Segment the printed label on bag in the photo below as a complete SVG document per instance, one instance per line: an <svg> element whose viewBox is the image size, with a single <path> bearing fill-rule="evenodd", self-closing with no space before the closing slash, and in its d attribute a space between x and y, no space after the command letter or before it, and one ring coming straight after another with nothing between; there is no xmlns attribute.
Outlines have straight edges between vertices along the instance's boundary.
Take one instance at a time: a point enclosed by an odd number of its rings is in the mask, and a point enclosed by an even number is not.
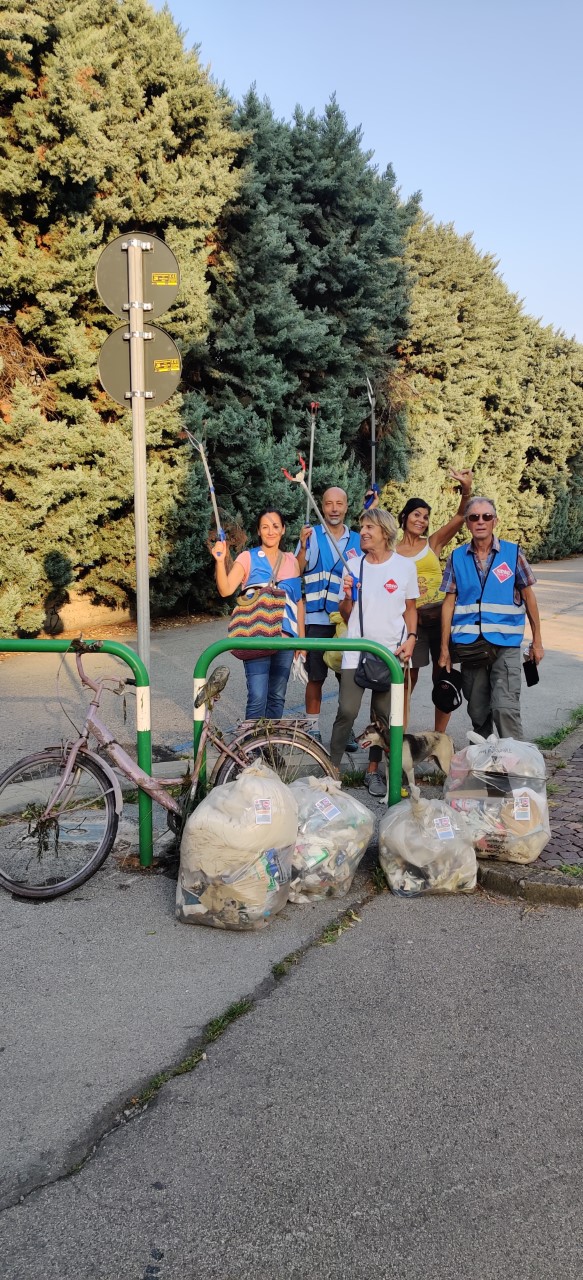
<svg viewBox="0 0 583 1280"><path fill-rule="evenodd" d="M531 813L530 798L527 793L519 793L514 793L514 819L517 821L530 821Z"/></svg>
<svg viewBox="0 0 583 1280"><path fill-rule="evenodd" d="M256 825L263 824L271 824L272 820L272 803L270 798L260 798L254 800L255 818Z"/></svg>
<svg viewBox="0 0 583 1280"><path fill-rule="evenodd" d="M442 840L450 839L454 839L454 833L451 821L449 817L443 816L434 819L434 825L438 838Z"/></svg>
<svg viewBox="0 0 583 1280"><path fill-rule="evenodd" d="M384 585L385 590L390 594L397 590L398 590L398 585L391 577Z"/></svg>
<svg viewBox="0 0 583 1280"><path fill-rule="evenodd" d="M340 811L338 807L333 804L328 797L324 797L317 802L315 806L323 815L327 821L331 821L334 818L340 815Z"/></svg>
<svg viewBox="0 0 583 1280"><path fill-rule="evenodd" d="M500 583L502 583L512 576L512 571L506 562L505 562L493 570L493 573Z"/></svg>

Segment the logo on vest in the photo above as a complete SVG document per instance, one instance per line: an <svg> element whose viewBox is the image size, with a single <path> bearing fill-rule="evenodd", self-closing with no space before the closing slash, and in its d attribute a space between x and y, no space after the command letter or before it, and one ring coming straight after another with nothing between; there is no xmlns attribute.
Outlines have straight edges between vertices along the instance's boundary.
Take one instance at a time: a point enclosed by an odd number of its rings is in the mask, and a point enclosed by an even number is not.
<svg viewBox="0 0 583 1280"><path fill-rule="evenodd" d="M501 584L509 578L512 577L512 571L506 562L505 562L493 570L493 573Z"/></svg>
<svg viewBox="0 0 583 1280"><path fill-rule="evenodd" d="M385 590L390 594L391 594L398 589L398 585L393 579L389 579L384 585Z"/></svg>
<svg viewBox="0 0 583 1280"><path fill-rule="evenodd" d="M353 548L352 548L347 551L346 556L347 559L357 556L359 553Z"/></svg>

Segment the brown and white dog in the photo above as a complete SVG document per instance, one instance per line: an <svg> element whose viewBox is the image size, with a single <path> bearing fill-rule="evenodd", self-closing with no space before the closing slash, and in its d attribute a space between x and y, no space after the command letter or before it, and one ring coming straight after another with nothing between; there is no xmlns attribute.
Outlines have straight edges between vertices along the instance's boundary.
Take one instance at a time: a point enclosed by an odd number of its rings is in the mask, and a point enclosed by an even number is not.
<svg viewBox="0 0 583 1280"><path fill-rule="evenodd" d="M445 733L428 731L421 733L404 733L403 740L402 765L409 787L414 786L414 766L424 760L433 758L445 774L449 772L454 746L452 739ZM364 750L377 745L388 755L390 750L390 723L387 718L375 716L372 723L358 735L357 741Z"/></svg>

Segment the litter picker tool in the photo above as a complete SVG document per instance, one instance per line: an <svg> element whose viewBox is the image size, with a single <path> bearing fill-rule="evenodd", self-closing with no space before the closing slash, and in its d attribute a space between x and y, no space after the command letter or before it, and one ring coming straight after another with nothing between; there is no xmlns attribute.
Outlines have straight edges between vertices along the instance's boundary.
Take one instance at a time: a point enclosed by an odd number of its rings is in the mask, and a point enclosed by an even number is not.
<svg viewBox="0 0 583 1280"><path fill-rule="evenodd" d="M201 458L205 472L215 519L217 535L219 541L226 542L226 535L222 527L215 495L215 491L203 443L195 438L186 428L183 428L184 432L192 446L197 450Z"/></svg>
<svg viewBox="0 0 583 1280"><path fill-rule="evenodd" d="M319 409L319 402L313 401L310 405L310 440L308 464L308 472L307 485L311 493L312 485L313 461L315 431L316 421ZM310 509L310 501L308 497L306 511L306 523L309 523Z"/></svg>
<svg viewBox="0 0 583 1280"><path fill-rule="evenodd" d="M293 475L286 469L282 468L284 474L289 481L299 484L305 492L308 500L308 514L311 505L321 524L325 526L327 534L341 562L352 579L352 598L354 602L357 598L358 579L354 574L347 559L336 540L330 531L306 481L306 464L301 454L298 455L301 468L299 472Z"/></svg>
<svg viewBox="0 0 583 1280"><path fill-rule="evenodd" d="M365 498L364 505L365 510L369 509L374 499L380 493L380 488L376 481L376 416L375 412L376 402L376 398L372 384L367 375L366 379L368 396L371 409L370 417L371 425L371 483L370 488Z"/></svg>
<svg viewBox="0 0 583 1280"><path fill-rule="evenodd" d="M307 486L311 493L312 486L313 460L316 421L320 405L319 402L312 401L310 405L309 418L310 416L310 438L308 468L308 475ZM310 510L310 500L308 497L306 509L306 524L309 524ZM310 538L308 537L306 544L306 554L309 552Z"/></svg>

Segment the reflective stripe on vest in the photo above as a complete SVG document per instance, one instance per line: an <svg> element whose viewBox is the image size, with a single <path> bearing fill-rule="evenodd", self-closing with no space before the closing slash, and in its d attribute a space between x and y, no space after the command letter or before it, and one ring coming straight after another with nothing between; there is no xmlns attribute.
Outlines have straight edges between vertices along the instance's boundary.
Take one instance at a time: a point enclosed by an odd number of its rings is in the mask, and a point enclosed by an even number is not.
<svg viewBox="0 0 583 1280"><path fill-rule="evenodd" d="M325 611L332 614L338 607L339 595L345 569L322 525L315 525L314 530L318 547L318 558L314 567L304 574L306 613ZM347 540L337 539L343 553L348 559L350 551L360 555L360 535L353 531L349 531Z"/></svg>
<svg viewBox="0 0 583 1280"><path fill-rule="evenodd" d="M472 643L480 634L492 644L504 646L519 646L523 638L525 622L525 606L514 604L515 576L519 548L517 544L501 540L499 550L494 557L482 587L473 554L468 553L467 545L455 549L453 553L453 563L457 592L457 596L452 619L451 638L458 643Z"/></svg>

